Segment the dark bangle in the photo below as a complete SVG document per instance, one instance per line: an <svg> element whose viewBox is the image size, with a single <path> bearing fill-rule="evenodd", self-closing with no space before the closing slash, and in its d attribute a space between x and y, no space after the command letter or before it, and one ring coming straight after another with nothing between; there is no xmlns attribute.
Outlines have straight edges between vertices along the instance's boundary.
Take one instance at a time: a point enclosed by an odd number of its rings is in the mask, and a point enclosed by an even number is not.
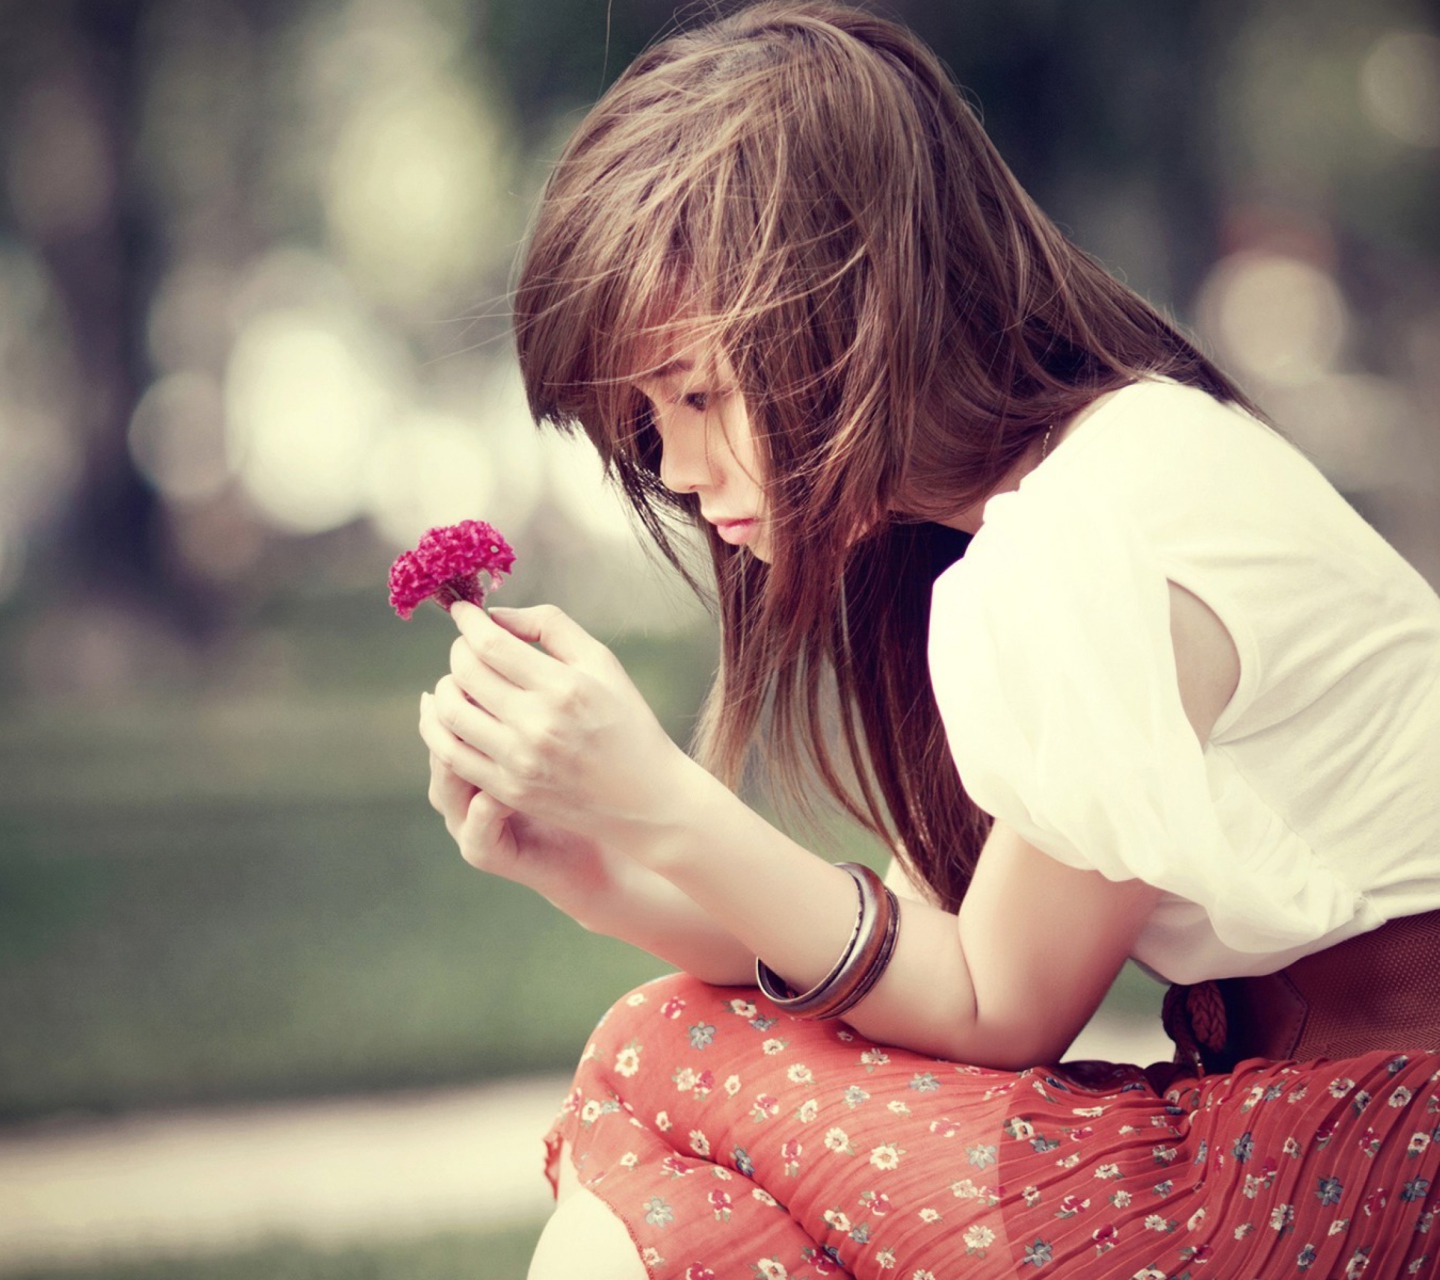
<svg viewBox="0 0 1440 1280"><path fill-rule="evenodd" d="M851 875L857 885L858 911L851 937L835 966L817 985L805 993L797 993L758 957L756 963L757 983L764 994L789 1015L811 1019L838 1018L865 997L881 977L893 954L899 923L898 901L875 872L859 863L836 864Z"/></svg>

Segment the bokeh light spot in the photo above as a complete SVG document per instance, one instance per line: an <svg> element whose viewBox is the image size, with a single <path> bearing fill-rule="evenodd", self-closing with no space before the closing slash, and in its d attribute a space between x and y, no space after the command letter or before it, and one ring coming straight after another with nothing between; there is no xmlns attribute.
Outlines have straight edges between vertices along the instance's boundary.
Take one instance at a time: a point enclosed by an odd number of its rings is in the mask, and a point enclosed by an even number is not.
<svg viewBox="0 0 1440 1280"><path fill-rule="evenodd" d="M457 523L465 519L487 518L504 528L505 524L493 510L493 500L499 477L481 431L454 416L417 410L381 437L371 455L368 474L368 509L379 531L395 545L412 545L425 530L436 525Z"/></svg>
<svg viewBox="0 0 1440 1280"><path fill-rule="evenodd" d="M149 387L134 410L128 434L129 450L137 468L160 492L173 501L196 502L212 498L222 491L231 477L226 449L223 397L219 386L212 377L192 370L164 376Z"/></svg>
<svg viewBox="0 0 1440 1280"><path fill-rule="evenodd" d="M500 212L497 199L505 192L508 174L500 132L475 95L454 87L396 95L367 103L348 122L340 138L331 169L326 205L329 226L339 248L366 285L381 298L406 307L431 302L437 290L447 297L495 251Z"/></svg>
<svg viewBox="0 0 1440 1280"><path fill-rule="evenodd" d="M1347 329L1347 308L1337 282L1325 271L1308 261L1266 252L1244 250L1219 261L1202 287L1198 303L1199 325L1218 350L1223 362L1240 372L1278 385L1295 385L1315 379L1331 367L1340 353Z"/></svg>
<svg viewBox="0 0 1440 1280"><path fill-rule="evenodd" d="M1360 100L1366 116L1376 128L1412 146L1427 148L1440 147L1440 38L1426 33L1392 31L1381 37L1366 56L1360 71Z"/></svg>
<svg viewBox="0 0 1440 1280"><path fill-rule="evenodd" d="M232 464L252 499L272 522L292 532L315 533L346 523L363 512L370 449L380 427L393 411L393 389L383 375L384 359L344 318L300 309L261 314L248 325L235 344L226 378L227 441Z"/></svg>

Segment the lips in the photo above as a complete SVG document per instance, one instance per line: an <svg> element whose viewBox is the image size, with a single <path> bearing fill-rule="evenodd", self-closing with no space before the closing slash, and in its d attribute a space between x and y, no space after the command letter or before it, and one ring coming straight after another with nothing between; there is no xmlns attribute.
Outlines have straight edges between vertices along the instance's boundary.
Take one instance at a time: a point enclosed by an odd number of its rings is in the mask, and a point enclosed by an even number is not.
<svg viewBox="0 0 1440 1280"><path fill-rule="evenodd" d="M758 523L754 518L728 519L706 517L714 526L719 537L724 541L733 545L741 545L750 539L758 527Z"/></svg>

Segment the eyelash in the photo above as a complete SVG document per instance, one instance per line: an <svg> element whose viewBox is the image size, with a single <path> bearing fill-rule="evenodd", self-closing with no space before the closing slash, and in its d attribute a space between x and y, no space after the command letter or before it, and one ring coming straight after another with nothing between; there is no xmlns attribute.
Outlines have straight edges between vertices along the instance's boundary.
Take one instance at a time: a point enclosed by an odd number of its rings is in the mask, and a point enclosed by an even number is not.
<svg viewBox="0 0 1440 1280"><path fill-rule="evenodd" d="M678 403L693 411L703 413L708 410L710 397L708 392L692 392L681 397Z"/></svg>

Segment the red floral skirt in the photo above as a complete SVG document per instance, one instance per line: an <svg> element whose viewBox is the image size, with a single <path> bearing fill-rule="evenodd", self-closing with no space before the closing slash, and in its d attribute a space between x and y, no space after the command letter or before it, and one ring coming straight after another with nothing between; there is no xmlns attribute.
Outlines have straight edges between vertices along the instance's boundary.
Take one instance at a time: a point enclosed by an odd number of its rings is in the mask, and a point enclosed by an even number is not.
<svg viewBox="0 0 1440 1280"><path fill-rule="evenodd" d="M1440 1275L1440 1052L1380 1051L1336 1062L1244 1062L1232 1072L1197 1078L1166 1069L1084 1062L1012 1072L974 1068L871 1043L842 1023L793 1020L752 989L712 987L676 974L646 985L616 1003L595 1030L548 1145L551 1183L566 1141L579 1179L624 1221L652 1278L795 1280L823 1276L889 1280L980 1280L1051 1275L1069 1280L1348 1280Z"/></svg>

